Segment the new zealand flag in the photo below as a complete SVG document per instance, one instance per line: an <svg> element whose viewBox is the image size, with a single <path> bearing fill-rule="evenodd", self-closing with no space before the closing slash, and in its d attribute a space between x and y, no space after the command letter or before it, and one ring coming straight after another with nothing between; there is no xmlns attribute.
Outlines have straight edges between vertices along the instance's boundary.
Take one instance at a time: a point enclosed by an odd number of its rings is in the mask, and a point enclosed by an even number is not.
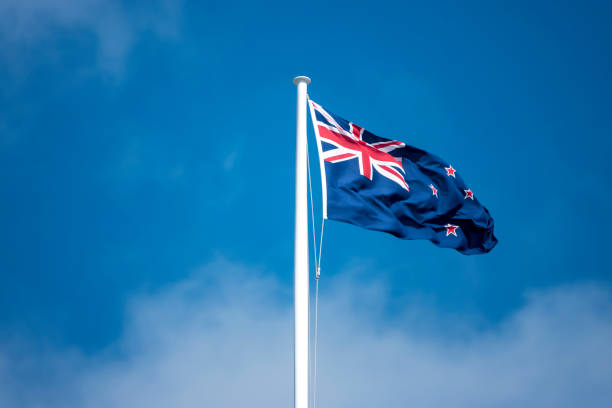
<svg viewBox="0 0 612 408"><path fill-rule="evenodd" d="M383 139L354 124L327 111L313 101L309 101L311 115L318 144L323 186L323 214L325 218L351 223L372 230L383 231L404 239L426 239L441 247L453 248L464 254L488 253L498 242L493 233L494 222L487 209L481 204L453 166L436 156L398 141Z"/></svg>

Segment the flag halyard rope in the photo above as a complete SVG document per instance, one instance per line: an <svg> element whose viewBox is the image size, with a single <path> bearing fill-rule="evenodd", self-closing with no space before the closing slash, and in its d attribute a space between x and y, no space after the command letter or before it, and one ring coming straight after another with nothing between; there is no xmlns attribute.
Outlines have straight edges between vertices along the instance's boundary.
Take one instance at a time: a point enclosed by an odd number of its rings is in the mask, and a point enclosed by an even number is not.
<svg viewBox="0 0 612 408"><path fill-rule="evenodd" d="M314 216L314 208L312 192L311 172L310 165L309 154L309 150L307 147L307 170L309 187L310 199L311 214L312 224L312 233L313 243L314 257L316 272L318 271L318 261L316 243L316 236Z"/></svg>
<svg viewBox="0 0 612 408"><path fill-rule="evenodd" d="M317 396L318 374L317 370L318 362L318 311L319 289L319 285L321 258L322 253L323 237L325 218L322 217L319 241L319 250L317 254L316 236L314 216L314 205L312 193L311 171L308 149L307 147L307 168L310 196L310 201L312 221L312 230L315 267L315 291L314 320L313 353L312 363L313 367L312 382L312 407L316 408L317 402Z"/></svg>

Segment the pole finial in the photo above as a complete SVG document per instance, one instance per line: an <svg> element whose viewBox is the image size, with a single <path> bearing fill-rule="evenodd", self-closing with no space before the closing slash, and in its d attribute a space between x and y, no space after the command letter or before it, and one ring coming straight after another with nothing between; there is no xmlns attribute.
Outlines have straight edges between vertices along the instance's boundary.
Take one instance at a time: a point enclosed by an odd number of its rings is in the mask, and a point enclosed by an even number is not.
<svg viewBox="0 0 612 408"><path fill-rule="evenodd" d="M293 83L296 85L297 85L301 82L305 82L306 84L310 84L311 80L309 77L305 76L298 76L293 79Z"/></svg>

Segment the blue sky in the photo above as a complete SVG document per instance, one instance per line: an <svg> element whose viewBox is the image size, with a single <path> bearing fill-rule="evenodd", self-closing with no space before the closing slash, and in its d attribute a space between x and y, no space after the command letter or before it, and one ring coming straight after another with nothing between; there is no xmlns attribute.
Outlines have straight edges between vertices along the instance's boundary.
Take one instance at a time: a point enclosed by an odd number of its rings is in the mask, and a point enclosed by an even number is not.
<svg viewBox="0 0 612 408"><path fill-rule="evenodd" d="M494 217L499 244L489 255L469 257L419 241L406 241L339 223L327 222L322 270L322 298L350 286L352 293L339 296L354 307L329 306L322 316L337 312L352 325L374 307L373 318L364 318L364 348L382 347L373 334L380 327L405 328L407 341L388 340L400 354L425 338L430 341L422 367L450 367L435 343L476 354L472 362L453 367L459 374L488 364L495 365L505 340L536 326L519 322L544 319L540 346L571 354L572 346L559 340L581 321L594 322L576 344L596 348L599 362L612 363L612 342L590 343L595 338L612 340L611 274L607 259L611 140L612 42L610 6L601 2L442 2L436 5L407 2L376 4L369 2L248 3L156 1L150 2L27 0L0 4L0 276L0 343L13 389L0 394L19 406L31 406L47 397L52 382L67 378L58 389L68 389L74 365L81 368L97 390L106 388L98 373L138 360L125 344L142 342L141 322L169 298L167 313L175 317L188 305L222 310L245 325L213 333L188 330L232 345L243 334L260 328L242 308L255 307L280 318L271 325L281 334L287 326L291 304L295 119L295 75L311 76L310 96L323 106L381 136L401 140L445 158L455 166ZM248 295L244 304L226 299L207 304L210 288L186 296L181 287L195 281L199 286L238 285L236 294L249 282L271 298ZM606 369L590 365L591 356L583 356L585 385L598 389L591 406L605 405L611 393L594 385ZM34 374L41 361L68 375L51 380ZM328 339L327 357L350 327L344 327ZM160 317L159 333L176 330L176 319ZM21 386L38 390L31 401L20 397ZM163 341L162 355L172 356L176 341ZM571 376L559 379L560 388L580 382ZM320 186L315 165L314 198L319 204ZM277 368L290 370L292 361L279 358ZM500 390L498 406L513 406ZM327 401L351 405L330 392ZM431 387L450 378L432 375ZM50 398L59 406L68 402L56 394ZM343 364L328 362L328 375Z"/></svg>

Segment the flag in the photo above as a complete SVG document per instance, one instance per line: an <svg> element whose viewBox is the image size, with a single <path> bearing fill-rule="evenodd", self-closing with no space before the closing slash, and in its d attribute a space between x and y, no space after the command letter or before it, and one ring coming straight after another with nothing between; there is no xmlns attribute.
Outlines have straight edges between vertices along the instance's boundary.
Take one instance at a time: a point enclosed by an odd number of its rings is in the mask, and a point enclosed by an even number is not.
<svg viewBox="0 0 612 408"><path fill-rule="evenodd" d="M386 232L403 239L420 239L429 240L439 247L453 248L464 254L488 253L497 243L494 233L494 221L488 211L479 201L476 194L464 181L453 165L432 154L400 142L379 137L361 127L326 110L310 99L309 105L318 145L323 187L323 218L350 223L368 229Z"/></svg>

